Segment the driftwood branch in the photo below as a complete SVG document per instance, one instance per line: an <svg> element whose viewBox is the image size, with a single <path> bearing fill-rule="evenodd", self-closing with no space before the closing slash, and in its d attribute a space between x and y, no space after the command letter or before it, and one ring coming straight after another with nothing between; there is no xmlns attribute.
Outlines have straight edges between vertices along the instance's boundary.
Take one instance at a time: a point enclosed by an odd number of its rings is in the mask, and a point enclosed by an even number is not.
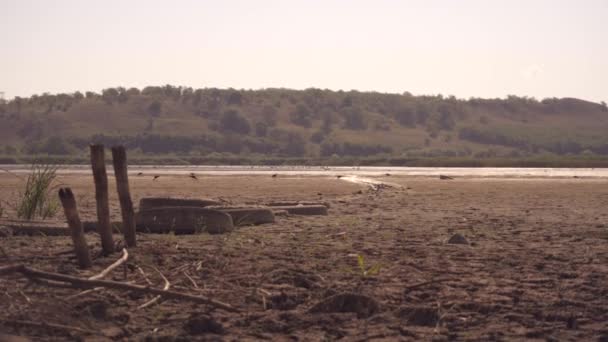
<svg viewBox="0 0 608 342"><path fill-rule="evenodd" d="M92 280L102 279L106 277L110 272L118 267L127 261L129 257L129 254L126 248L123 248L122 253L123 251L123 256L100 273L87 279Z"/></svg>
<svg viewBox="0 0 608 342"><path fill-rule="evenodd" d="M109 266L100 273L87 279L91 280L102 279L106 277L109 273L127 261L129 256L128 251L123 247L123 253L122 257ZM68 297L70 299L82 296L90 293L96 291L103 289L103 287L97 287L95 288L89 289Z"/></svg>
<svg viewBox="0 0 608 342"><path fill-rule="evenodd" d="M238 309L228 304L206 297L193 295L144 286L125 283L98 279L94 280L89 279L42 271L31 268L21 264L0 267L0 275L12 273L20 273L29 278L37 278L67 283L71 284L73 288L88 289L98 287L121 290L131 291L148 294L159 295L164 298L189 301L208 305L231 312L241 312Z"/></svg>

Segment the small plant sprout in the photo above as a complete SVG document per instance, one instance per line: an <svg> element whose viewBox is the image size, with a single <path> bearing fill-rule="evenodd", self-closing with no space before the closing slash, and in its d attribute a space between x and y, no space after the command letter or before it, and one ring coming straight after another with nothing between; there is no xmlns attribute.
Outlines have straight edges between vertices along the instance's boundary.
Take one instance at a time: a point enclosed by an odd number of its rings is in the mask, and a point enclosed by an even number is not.
<svg viewBox="0 0 608 342"><path fill-rule="evenodd" d="M376 264L372 266L367 266L363 255L357 254L357 259L359 270L359 274L364 278L378 274L380 272L381 266L380 264Z"/></svg>

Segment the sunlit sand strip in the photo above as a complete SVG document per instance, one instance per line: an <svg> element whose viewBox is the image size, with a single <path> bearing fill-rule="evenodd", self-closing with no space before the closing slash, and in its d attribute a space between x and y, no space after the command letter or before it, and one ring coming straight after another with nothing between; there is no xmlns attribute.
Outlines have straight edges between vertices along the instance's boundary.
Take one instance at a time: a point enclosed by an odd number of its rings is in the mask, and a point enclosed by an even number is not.
<svg viewBox="0 0 608 342"><path fill-rule="evenodd" d="M378 188L378 186L385 185L391 187L396 187L401 189L402 185L394 183L381 181L379 180L369 178L361 177L355 175L351 175L349 176L345 176L338 178L341 180L351 182L356 184L367 185L374 189Z"/></svg>

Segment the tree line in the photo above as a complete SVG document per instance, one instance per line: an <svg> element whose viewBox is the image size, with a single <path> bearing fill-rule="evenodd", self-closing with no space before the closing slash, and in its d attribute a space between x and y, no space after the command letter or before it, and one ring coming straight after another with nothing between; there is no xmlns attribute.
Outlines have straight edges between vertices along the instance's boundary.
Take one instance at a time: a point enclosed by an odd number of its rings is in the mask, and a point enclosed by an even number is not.
<svg viewBox="0 0 608 342"><path fill-rule="evenodd" d="M119 87L105 89L100 92L77 92L69 94L45 94L19 97L0 103L0 123L13 126L20 142L10 144L1 140L5 154L16 153L66 155L82 151L91 141L110 145L119 143L145 154L203 154L216 153L273 155L281 157L398 155L413 148L407 144L399 145L380 139L365 142L348 138L378 132L384 135L414 134L413 129L425 133L413 144L425 154L462 155L464 150L431 147L456 140L466 143L507 147L526 153L536 153L542 150L558 154L577 154L586 151L597 154L608 154L608 144L589 145L579 141L567 140L548 143L496 133L486 127L495 120L511 120L522 123L538 115L552 116L566 113L597 112L608 113L606 103L593 103L580 100L551 98L539 100L528 97L509 96L503 99L460 99L453 96L415 96L409 93L397 94L350 91L335 91L312 88L300 91L278 88L254 90L180 87L167 85L146 87L142 89ZM82 104L100 111L117 111L127 116L132 115L146 122L145 129L125 127L129 134L113 134L105 132L92 132L57 134L57 128L49 124L49 118L61 117L62 113L79 112ZM163 118L182 117L186 115L196 118L201 127L200 134L183 135L179 130L169 131L155 130ZM115 126L122 129L120 121Z"/></svg>

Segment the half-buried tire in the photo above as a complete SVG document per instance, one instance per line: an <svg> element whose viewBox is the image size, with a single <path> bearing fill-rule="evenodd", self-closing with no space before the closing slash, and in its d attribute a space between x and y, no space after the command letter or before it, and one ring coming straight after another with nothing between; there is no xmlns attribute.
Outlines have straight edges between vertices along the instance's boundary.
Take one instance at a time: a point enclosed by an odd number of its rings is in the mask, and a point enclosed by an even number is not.
<svg viewBox="0 0 608 342"><path fill-rule="evenodd" d="M256 225L275 222L275 216L272 210L268 208L260 208L252 207L248 208L228 207L210 207L210 209L217 210L229 214L232 218L233 222L235 226L252 225Z"/></svg>
<svg viewBox="0 0 608 342"><path fill-rule="evenodd" d="M307 206L322 205L328 207L326 208L330 208L330 204L329 202L309 201L275 201L273 202L269 202L265 205L272 207L283 206L295 206L302 205Z"/></svg>
<svg viewBox="0 0 608 342"><path fill-rule="evenodd" d="M166 233L173 232L176 234L192 234L206 232L213 234L220 234L232 231L234 228L232 217L228 214L217 210L195 207L165 207L145 210L141 210L136 214L137 231L155 233Z"/></svg>
<svg viewBox="0 0 608 342"><path fill-rule="evenodd" d="M216 205L220 205L221 203L217 201L209 199L190 199L174 198L152 197L148 197L140 199L139 208L141 210L146 210L155 208L168 207L204 207Z"/></svg>
<svg viewBox="0 0 608 342"><path fill-rule="evenodd" d="M279 211L283 210L293 215L328 215L328 208L323 205L299 205L295 206L276 206L270 207L274 210Z"/></svg>

